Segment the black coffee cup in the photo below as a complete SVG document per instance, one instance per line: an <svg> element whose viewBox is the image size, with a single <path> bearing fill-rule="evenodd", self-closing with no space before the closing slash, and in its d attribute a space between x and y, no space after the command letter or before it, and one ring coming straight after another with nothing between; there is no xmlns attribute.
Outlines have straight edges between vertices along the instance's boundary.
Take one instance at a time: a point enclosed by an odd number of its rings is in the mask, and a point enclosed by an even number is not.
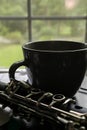
<svg viewBox="0 0 87 130"><path fill-rule="evenodd" d="M55 94L59 93L63 94L68 97L72 97L76 93L80 86L82 82L85 75L87 62L87 49L85 43L76 42L72 41L66 41L50 40L48 41L41 41L31 42L27 43L22 47L24 56L24 60L12 64L9 70L9 75L10 79L15 79L15 72L18 67L22 66L26 66L26 70L28 78L28 81L29 83L32 87L42 89L42 90L51 92Z"/></svg>

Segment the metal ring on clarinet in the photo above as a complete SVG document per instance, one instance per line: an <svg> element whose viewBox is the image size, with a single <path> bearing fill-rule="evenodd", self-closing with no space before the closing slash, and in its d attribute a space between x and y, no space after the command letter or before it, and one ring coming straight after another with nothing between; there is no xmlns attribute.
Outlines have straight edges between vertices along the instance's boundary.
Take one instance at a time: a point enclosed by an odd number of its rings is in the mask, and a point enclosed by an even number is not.
<svg viewBox="0 0 87 130"><path fill-rule="evenodd" d="M49 108L55 104L55 103L63 101L65 98L66 97L62 94L56 94L52 97L52 101L49 105Z"/></svg>

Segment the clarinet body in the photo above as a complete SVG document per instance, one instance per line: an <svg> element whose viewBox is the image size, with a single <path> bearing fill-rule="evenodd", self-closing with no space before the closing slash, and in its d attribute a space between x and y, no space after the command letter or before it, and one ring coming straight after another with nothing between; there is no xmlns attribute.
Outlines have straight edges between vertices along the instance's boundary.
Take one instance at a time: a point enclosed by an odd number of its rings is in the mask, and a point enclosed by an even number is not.
<svg viewBox="0 0 87 130"><path fill-rule="evenodd" d="M74 106L76 105L76 100L73 96L73 98L68 98L61 94L54 94L49 92L45 92L42 90L34 88L31 88L28 84L28 83L21 81L20 82L15 80L16 81L12 80L11 82L7 84L8 85L4 88L5 89L0 91L0 101L1 107L0 109L2 109L7 112L8 118L9 118L16 121L19 126L20 123L18 122L21 122L22 128L23 130L23 127L26 127L26 130L34 130L38 129L38 128L43 130L47 128L48 128L51 130L87 130L87 109L85 109L81 112L77 111ZM5 124L3 122L3 120L1 124ZM6 120L6 118L4 122L8 121ZM9 113L11 114L8 114Z"/></svg>

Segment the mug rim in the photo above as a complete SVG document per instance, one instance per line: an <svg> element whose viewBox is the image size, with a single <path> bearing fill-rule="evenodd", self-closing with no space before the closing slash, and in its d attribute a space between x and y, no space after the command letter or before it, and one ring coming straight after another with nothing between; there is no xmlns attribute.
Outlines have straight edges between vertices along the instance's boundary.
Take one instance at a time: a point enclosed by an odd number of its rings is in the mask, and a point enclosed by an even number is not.
<svg viewBox="0 0 87 130"><path fill-rule="evenodd" d="M44 52L49 53L67 53L70 52L68 53L72 52L70 53L76 52L87 51L87 45L86 47L87 44L84 42L80 42L69 40L36 40L38 41L33 41L27 42L23 45L22 46L23 49L35 52L41 52L46 53ZM76 44L74 43L84 45L84 48L78 49L73 49L71 50L72 49L68 50L70 49L62 50L48 50L42 49L44 50L40 49L42 50L33 48L28 48L27 45L32 44L39 43L41 42L45 43L43 42L68 42L69 43L70 42Z"/></svg>

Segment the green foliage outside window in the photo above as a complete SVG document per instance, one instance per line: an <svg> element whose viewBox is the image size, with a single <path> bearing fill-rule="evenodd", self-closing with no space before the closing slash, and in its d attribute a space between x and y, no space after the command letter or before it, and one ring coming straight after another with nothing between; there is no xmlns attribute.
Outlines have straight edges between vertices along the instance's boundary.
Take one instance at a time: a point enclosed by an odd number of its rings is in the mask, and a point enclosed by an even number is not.
<svg viewBox="0 0 87 130"><path fill-rule="evenodd" d="M24 20L0 20L0 62L1 60L0 66L9 66L16 60L20 60L24 57L22 57L21 45L28 41L28 29L29 31L28 22L30 21ZM32 29L32 40L42 40L59 39L66 40L64 39L79 41L84 41L85 37L85 32L87 19L81 20L82 19L76 20L44 20L46 19L40 20L33 20L32 18L32 25L31 23ZM42 17L46 16L49 17L53 17L57 16L59 17L63 16L65 17L72 16L70 17L79 16L87 16L87 0L31 0L31 16L34 17L40 16ZM5 16L6 18L7 16L16 17L14 16L20 17L22 16L27 17L28 13L27 4L27 0L0 0L0 16L3 17ZM7 44L2 44L5 43ZM15 44L16 42L16 46Z"/></svg>
<svg viewBox="0 0 87 130"><path fill-rule="evenodd" d="M33 20L32 26L32 30L33 40L50 39L69 38L73 38L78 37L78 40L83 40L84 39L85 25L85 20L64 20L56 20L52 21L48 20L49 21L43 19L43 21L37 20ZM31 0L31 10L32 16L71 16L86 16L87 14L87 9L86 4L87 6L87 0L49 0ZM27 21L17 21L13 20L9 21L2 20L4 21L0 21L0 35L5 37L9 39L11 35L11 40L13 36L13 40L15 41L17 41L19 42L21 38L21 42L24 38L26 40L28 38L27 29L29 29L27 25ZM14 0L16 1L8 0L0 0L0 16L27 16L27 0ZM70 1L71 1L71 5L70 6ZM81 38L82 36L82 39Z"/></svg>

